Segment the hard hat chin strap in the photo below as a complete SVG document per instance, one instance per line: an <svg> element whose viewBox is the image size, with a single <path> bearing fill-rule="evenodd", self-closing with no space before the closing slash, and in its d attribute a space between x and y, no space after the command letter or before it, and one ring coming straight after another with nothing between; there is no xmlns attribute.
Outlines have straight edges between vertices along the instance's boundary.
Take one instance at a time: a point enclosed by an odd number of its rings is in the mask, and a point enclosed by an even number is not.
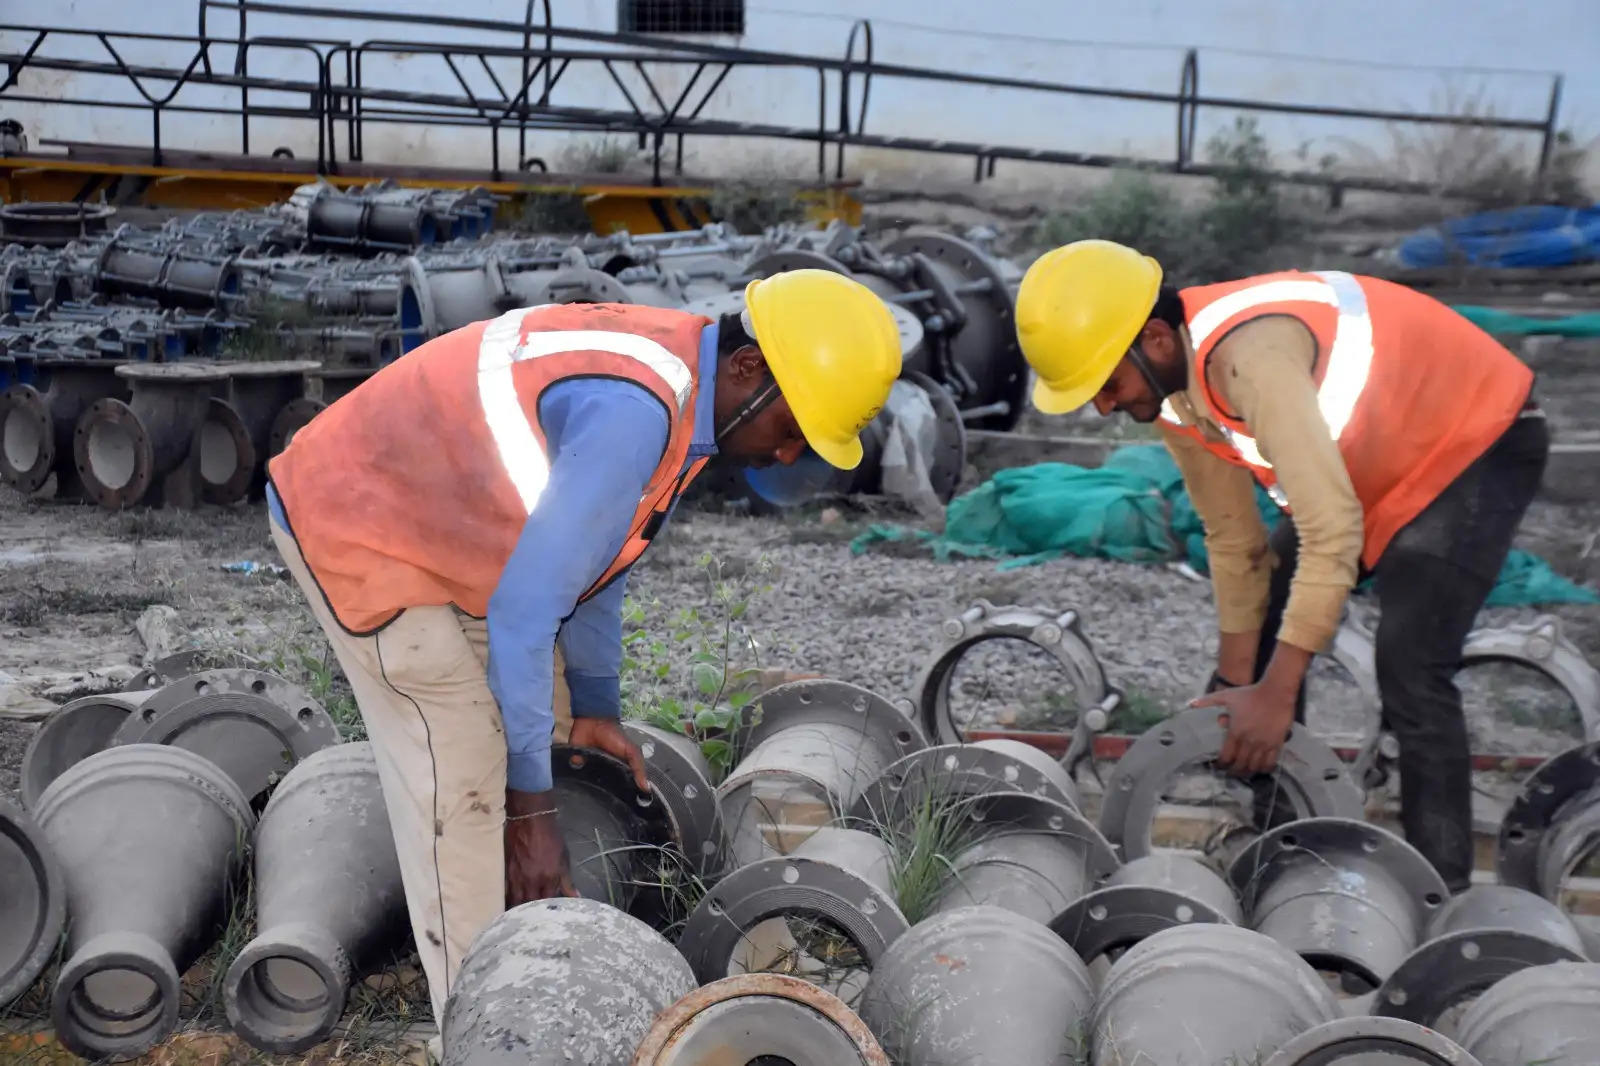
<svg viewBox="0 0 1600 1066"><path fill-rule="evenodd" d="M1159 400L1164 401L1178 390L1168 388L1161 383L1149 359L1142 349L1142 345L1137 339L1127 352L1127 357L1139 372Z"/></svg>
<svg viewBox="0 0 1600 1066"><path fill-rule="evenodd" d="M740 404L716 430L715 441L718 446L746 423L754 419L781 396L781 392L769 369L764 370L762 380L747 399Z"/></svg>

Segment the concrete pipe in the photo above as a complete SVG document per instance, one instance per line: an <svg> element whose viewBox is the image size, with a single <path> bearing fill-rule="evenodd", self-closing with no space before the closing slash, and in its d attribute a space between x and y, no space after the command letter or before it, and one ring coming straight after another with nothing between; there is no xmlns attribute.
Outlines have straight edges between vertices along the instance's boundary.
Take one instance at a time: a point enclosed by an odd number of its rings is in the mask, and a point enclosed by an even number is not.
<svg viewBox="0 0 1600 1066"><path fill-rule="evenodd" d="M1565 962L1529 967L1497 981L1463 1013L1455 1030L1462 1046L1486 1066L1524 1066L1528 1064L1575 1064L1593 1061L1600 1046L1600 964Z"/></svg>
<svg viewBox="0 0 1600 1066"><path fill-rule="evenodd" d="M269 458L281 453L289 444L295 435L328 405L325 401L308 397L301 397L286 404L274 417L269 435L268 454Z"/></svg>
<svg viewBox="0 0 1600 1066"><path fill-rule="evenodd" d="M817 827L828 824L849 811L856 799L893 761L927 745L918 728L883 698L858 687L833 680L807 680L780 685L761 694L745 710L741 723L728 735L737 764L717 789L730 837L731 859L737 866L774 854L785 854Z"/></svg>
<svg viewBox="0 0 1600 1066"><path fill-rule="evenodd" d="M256 926L260 931L229 966L223 988L224 1006L232 1028L255 1048L279 1054L298 1053L325 1039L341 1019L351 981L406 943L409 921L398 862L371 745L364 742L338 745L315 753L288 772L263 811L254 838Z"/></svg>
<svg viewBox="0 0 1600 1066"><path fill-rule="evenodd" d="M790 854L743 865L716 883L697 904L678 938L678 946L702 984L739 972L776 971L796 973L842 993L858 985L861 971L872 969L890 946L906 931L907 923L895 901L890 848L881 838L860 831L828 827L816 831Z"/></svg>
<svg viewBox="0 0 1600 1066"><path fill-rule="evenodd" d="M1585 962L1584 942L1568 917L1551 902L1529 892L1503 885L1475 885L1440 908L1429 926L1425 942L1413 951L1380 986L1370 1013L1401 1018L1432 1026L1450 1008L1519 970L1554 962Z"/></svg>
<svg viewBox="0 0 1600 1066"><path fill-rule="evenodd" d="M193 310L227 310L241 294L241 274L232 256L207 257L196 253L192 246L168 246L135 240L135 231L125 224L103 247L95 265L93 277L95 291L109 296L152 299L164 307L181 307Z"/></svg>
<svg viewBox="0 0 1600 1066"><path fill-rule="evenodd" d="M255 815L231 779L208 760L182 749L158 745L128 745L94 754L61 774L40 797L36 819L62 870L71 918L66 949L68 956L58 975L52 998L52 1021L61 1044L84 1058L133 1058L164 1040L177 1026L180 1003L179 977L209 946L225 914L230 887L241 870Z"/></svg>
<svg viewBox="0 0 1600 1066"><path fill-rule="evenodd" d="M652 860L662 847L675 846L665 805L653 794L638 793L627 764L600 751L556 744L551 752L557 819L568 850L571 880L578 894L628 911L652 876L664 880L665 875Z"/></svg>
<svg viewBox="0 0 1600 1066"><path fill-rule="evenodd" d="M905 823L931 803L995 792L1019 792L1051 798L1075 808L1079 807L1077 787L1066 769L1034 746L1011 740L988 740L967 744L944 744L916 751L890 765L857 799L850 812L850 823L862 826L893 826Z"/></svg>
<svg viewBox="0 0 1600 1066"><path fill-rule="evenodd" d="M524 903L500 916L479 934L470 948L444 1008L442 1024L443 1066L627 1066L657 1016L694 989L696 983L686 961L663 937L641 921L594 900L565 898Z"/></svg>
<svg viewBox="0 0 1600 1066"><path fill-rule="evenodd" d="M1126 861L1152 852L1151 830L1163 799L1163 788L1176 773L1188 767L1211 768L1221 751L1226 732L1212 708L1193 708L1151 728L1132 745L1114 767L1101 810L1100 829L1113 844L1119 846ZM1363 797L1335 753L1304 727L1296 725L1280 753L1277 770L1256 780L1272 787L1273 809L1289 816L1286 820L1328 816L1360 820L1364 811Z"/></svg>
<svg viewBox="0 0 1600 1066"><path fill-rule="evenodd" d="M1028 370L1016 335L1013 297L995 263L978 248L950 234L914 228L882 249L885 256L910 258L912 268L900 298L917 309L929 334L938 340L935 376L953 387L963 411L989 411L971 422L977 429L1012 430L1025 410Z"/></svg>
<svg viewBox="0 0 1600 1066"><path fill-rule="evenodd" d="M207 502L226 504L248 497L260 498L265 482L265 462L272 454L275 419L291 404L305 397L307 374L320 368L319 362L307 360L229 363L227 400L243 438L236 437L227 424L211 412L201 432L203 491ZM249 462L245 461L247 443Z"/></svg>
<svg viewBox="0 0 1600 1066"><path fill-rule="evenodd" d="M53 472L57 477L56 496L74 495L79 485L74 458L74 430L81 415L97 401L108 398L121 399L129 395L126 383L114 373L116 363L100 360L41 358L29 360L31 383L19 373L20 380L0 394L0 479L23 494L32 494L43 488Z"/></svg>
<svg viewBox="0 0 1600 1066"><path fill-rule="evenodd" d="M1293 949L1316 968L1339 974L1345 992L1366 994L1386 979L1419 943L1432 917L1450 895L1440 875L1424 857L1398 836L1369 823L1325 816L1300 820L1275 828L1253 842L1231 864L1228 878L1243 902L1250 927Z"/></svg>
<svg viewBox="0 0 1600 1066"><path fill-rule="evenodd" d="M1551 901L1561 903L1566 883L1577 875L1600 876L1600 740L1576 746L1547 760L1530 775L1504 817L1499 834L1496 864L1501 883L1534 892Z"/></svg>
<svg viewBox="0 0 1600 1066"><path fill-rule="evenodd" d="M950 861L951 870L931 908L933 913L979 905L997 906L1045 924L1121 865L1111 847L1089 821L1072 807L1054 799L1018 793L986 793L953 802L944 816L960 828L954 830L961 845Z"/></svg>
<svg viewBox="0 0 1600 1066"><path fill-rule="evenodd" d="M1087 969L1072 950L1046 928L1006 909L980 906L947 911L919 923L890 947L873 971L858 1010L893 1061L903 1066L1043 1066L1080 1061L1087 1022L1096 996Z"/></svg>
<svg viewBox="0 0 1600 1066"><path fill-rule="evenodd" d="M338 742L337 727L319 703L300 687L267 672L235 668L206 670L174 682L151 694L134 713L130 713L111 738L111 745L160 744L184 748L205 758L224 771L246 797L258 797L298 762Z"/></svg>
<svg viewBox="0 0 1600 1066"><path fill-rule="evenodd" d="M198 463L189 461L209 408L212 390L226 381L226 371L222 367L185 364L133 364L116 367L117 375L127 381L133 394L127 402L108 398L95 401L85 411L74 429L74 460L87 496L104 509L119 510L150 499L173 506L195 506L200 492Z"/></svg>
<svg viewBox="0 0 1600 1066"><path fill-rule="evenodd" d="M67 769L109 746L115 733L126 721L130 713L138 709L152 693L148 692L125 692L86 696L69 702L46 718L30 739L21 763L19 789L24 804L32 810L49 784Z"/></svg>
<svg viewBox="0 0 1600 1066"><path fill-rule="evenodd" d="M863 1021L841 999L808 982L782 975L761 973L730 976L695 990L658 1016L633 1058L631 1066L704 1066L719 1062L773 1066L891 1066L888 1059Z"/></svg>
<svg viewBox="0 0 1600 1066"><path fill-rule="evenodd" d="M997 606L980 599L961 614L942 623L941 634L949 643L932 658L913 690L917 693L917 713L927 733L943 743L958 743L965 740L970 723L957 720L951 709L951 683L960 660L976 645L986 641L1006 639L1025 642L1044 651L1061 666L1067 694L1078 711L1103 705L1112 693L1098 659L1082 629L1078 612L1071 609L1060 612L1048 608L1013 605ZM1061 730L1070 734L1070 724Z"/></svg>
<svg viewBox="0 0 1600 1066"><path fill-rule="evenodd" d="M1265 1066L1370 1066L1403 1066L1407 1064L1426 1066L1485 1066L1456 1043L1433 1029L1397 1018L1363 1016L1343 1018L1320 1025L1290 1040L1266 1061ZM1520 1059L1515 1066L1524 1066Z"/></svg>
<svg viewBox="0 0 1600 1066"><path fill-rule="evenodd" d="M1186 924L1160 931L1134 945L1113 964L1102 983L1094 1014L1091 1061L1094 1066L1133 1066L1159 1062L1163 1066L1213 1066L1260 1061L1294 1037L1340 1016L1335 998L1308 963L1272 938L1237 926L1218 924Z"/></svg>
<svg viewBox="0 0 1600 1066"><path fill-rule="evenodd" d="M27 812L0 795L0 1011L28 990L53 958L66 920L66 904L62 876L54 855L36 824Z"/></svg>
<svg viewBox="0 0 1600 1066"><path fill-rule="evenodd" d="M1114 871L1096 890L1076 900L1052 920L1049 926L1088 964L1102 955L1116 954L1167 928L1192 923L1242 924L1242 912L1233 889L1218 875L1195 859L1169 852L1159 852L1135 859Z"/></svg>
<svg viewBox="0 0 1600 1066"><path fill-rule="evenodd" d="M687 736L635 721L625 721L622 728L641 749L653 795L665 813L671 838L696 876L709 877L721 871L726 856L726 839L720 805L711 782L713 771L696 742Z"/></svg>

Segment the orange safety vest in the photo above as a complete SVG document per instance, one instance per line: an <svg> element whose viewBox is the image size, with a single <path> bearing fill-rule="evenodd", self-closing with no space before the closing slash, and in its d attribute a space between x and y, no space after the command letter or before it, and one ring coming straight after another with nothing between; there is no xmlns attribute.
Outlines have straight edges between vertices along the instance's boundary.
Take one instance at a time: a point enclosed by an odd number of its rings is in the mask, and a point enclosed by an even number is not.
<svg viewBox="0 0 1600 1066"><path fill-rule="evenodd" d="M1313 373L1326 430L1337 444L1364 512L1363 565L1372 569L1395 533L1412 520L1507 429L1523 408L1532 386L1533 371L1489 335L1443 304L1414 290L1376 278L1326 271L1313 273L1282 272L1180 291L1195 359L1194 374L1211 415L1223 432L1221 441L1181 422L1169 400L1161 417L1226 461L1246 467L1282 507L1288 507L1268 457L1261 453L1247 425L1222 405L1206 379L1210 353L1235 327L1266 315L1289 315L1306 324L1318 346Z"/></svg>
<svg viewBox="0 0 1600 1066"><path fill-rule="evenodd" d="M340 623L354 634L373 633L409 607L453 604L477 618L486 616L491 595L550 474L550 457L538 414L540 395L557 382L577 377L605 377L636 382L660 400L671 426L663 455L644 490L621 551L581 598L590 598L642 556L673 502L705 464L701 459L684 471L694 425L700 335L710 318L681 311L637 305L577 304L525 308L439 336L387 366L314 418L267 467L310 571Z"/></svg>

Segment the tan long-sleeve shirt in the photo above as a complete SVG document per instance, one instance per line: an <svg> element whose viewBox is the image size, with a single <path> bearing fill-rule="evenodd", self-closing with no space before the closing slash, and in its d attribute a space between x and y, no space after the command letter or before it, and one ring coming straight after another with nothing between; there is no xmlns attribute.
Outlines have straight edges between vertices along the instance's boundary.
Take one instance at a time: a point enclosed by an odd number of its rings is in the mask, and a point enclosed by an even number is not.
<svg viewBox="0 0 1600 1066"><path fill-rule="evenodd" d="M1356 581L1363 538L1363 513L1342 458L1318 407L1316 386L1311 374L1316 352L1315 338L1303 324L1288 315L1258 317L1234 330L1213 349L1208 364L1209 383L1220 404L1247 426L1263 457L1271 463L1291 509L1299 539L1299 556L1278 639L1313 653L1323 649L1337 630L1346 598ZM1273 560L1254 500L1254 479L1246 469L1223 461L1191 438L1163 427L1162 434L1183 475L1194 506L1204 525L1220 630L1225 633L1249 633L1262 627ZM1184 342L1190 358L1190 387L1171 398L1184 423L1197 426L1210 440L1223 438L1194 372L1193 355L1185 331Z"/></svg>

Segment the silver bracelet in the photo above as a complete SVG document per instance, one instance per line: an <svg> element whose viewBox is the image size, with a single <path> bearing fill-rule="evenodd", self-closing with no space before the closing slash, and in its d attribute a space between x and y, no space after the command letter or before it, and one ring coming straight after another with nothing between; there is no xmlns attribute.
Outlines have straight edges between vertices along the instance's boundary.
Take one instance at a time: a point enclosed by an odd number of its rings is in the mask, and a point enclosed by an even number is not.
<svg viewBox="0 0 1600 1066"><path fill-rule="evenodd" d="M520 815L506 815L506 821L510 822L524 820L530 818L554 815L557 813L556 809L550 809L548 810L538 811Z"/></svg>

